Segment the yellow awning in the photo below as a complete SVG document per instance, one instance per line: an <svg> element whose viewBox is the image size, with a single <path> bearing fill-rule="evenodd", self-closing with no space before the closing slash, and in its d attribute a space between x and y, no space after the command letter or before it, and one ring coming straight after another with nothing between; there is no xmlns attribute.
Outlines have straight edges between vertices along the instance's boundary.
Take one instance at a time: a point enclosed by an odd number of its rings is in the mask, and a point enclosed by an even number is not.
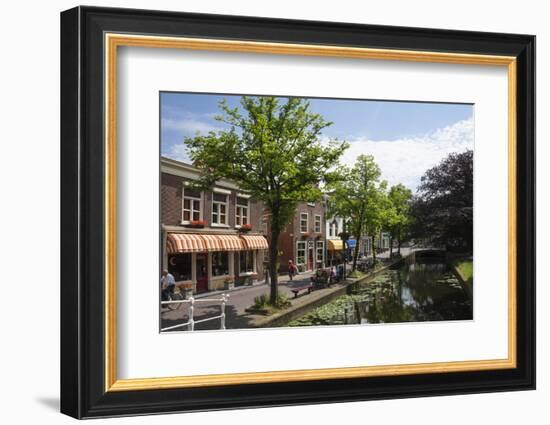
<svg viewBox="0 0 550 425"><path fill-rule="evenodd" d="M331 239L327 240L328 244L327 248L332 251L341 250L343 249L343 241L338 239L330 240Z"/></svg>

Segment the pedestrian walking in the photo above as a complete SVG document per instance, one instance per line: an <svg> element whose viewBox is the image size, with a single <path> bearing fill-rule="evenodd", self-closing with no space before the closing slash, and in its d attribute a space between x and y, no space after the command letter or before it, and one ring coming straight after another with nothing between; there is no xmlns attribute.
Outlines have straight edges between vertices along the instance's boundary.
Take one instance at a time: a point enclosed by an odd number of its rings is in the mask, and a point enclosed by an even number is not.
<svg viewBox="0 0 550 425"><path fill-rule="evenodd" d="M288 265L288 273L290 281L294 281L293 280L294 275L297 273L297 268L295 264L294 264L292 260L289 260Z"/></svg>
<svg viewBox="0 0 550 425"><path fill-rule="evenodd" d="M330 275L330 282L333 283L337 282L337 278L336 267L332 266L331 268Z"/></svg>

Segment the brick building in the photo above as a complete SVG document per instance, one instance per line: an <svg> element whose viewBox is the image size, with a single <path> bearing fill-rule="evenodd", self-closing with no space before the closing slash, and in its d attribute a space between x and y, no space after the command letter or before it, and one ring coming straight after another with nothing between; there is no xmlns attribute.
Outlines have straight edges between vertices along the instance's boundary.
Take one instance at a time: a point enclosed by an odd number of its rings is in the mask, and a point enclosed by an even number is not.
<svg viewBox="0 0 550 425"><path fill-rule="evenodd" d="M197 293L221 289L232 279L236 285L257 283L264 280L264 255L267 251L267 241L264 236L263 203L253 200L233 183L228 181L218 181L210 191L196 191L191 183L199 178L199 171L191 165L166 158L161 158L161 248L162 268L173 274L178 284L191 288Z"/></svg>
<svg viewBox="0 0 550 425"><path fill-rule="evenodd" d="M319 268L325 267L326 257L326 223L325 212L326 214L325 202L321 200L316 202L300 202L297 207L294 216L279 237L278 248L280 253L279 260L280 263L279 272L285 273L288 272L288 261L291 260L297 265L300 271L310 271Z"/></svg>

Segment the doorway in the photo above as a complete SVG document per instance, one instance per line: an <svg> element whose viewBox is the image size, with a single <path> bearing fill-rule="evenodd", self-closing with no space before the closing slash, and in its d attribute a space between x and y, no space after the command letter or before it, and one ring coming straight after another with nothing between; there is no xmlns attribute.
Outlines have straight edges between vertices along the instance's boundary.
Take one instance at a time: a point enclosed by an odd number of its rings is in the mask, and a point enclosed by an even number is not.
<svg viewBox="0 0 550 425"><path fill-rule="evenodd" d="M197 282L196 289L197 293L208 292L208 253L200 253L196 255L196 276Z"/></svg>
<svg viewBox="0 0 550 425"><path fill-rule="evenodd" d="M311 246L309 249L308 247L308 253L307 266L307 270L313 270L314 258L314 250Z"/></svg>

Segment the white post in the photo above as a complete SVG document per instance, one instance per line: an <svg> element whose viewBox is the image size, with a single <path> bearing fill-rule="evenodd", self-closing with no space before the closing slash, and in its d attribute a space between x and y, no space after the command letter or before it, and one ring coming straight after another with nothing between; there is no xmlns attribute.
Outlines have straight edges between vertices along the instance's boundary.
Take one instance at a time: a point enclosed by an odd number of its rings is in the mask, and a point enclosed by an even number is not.
<svg viewBox="0 0 550 425"><path fill-rule="evenodd" d="M220 329L224 330L226 329L225 322L226 315L225 314L226 299L226 295L224 294L222 294L221 313L221 322Z"/></svg>
<svg viewBox="0 0 550 425"><path fill-rule="evenodd" d="M234 258L234 251L233 253L232 251L228 253L228 272L230 277L234 279L235 279L235 275Z"/></svg>
<svg viewBox="0 0 550 425"><path fill-rule="evenodd" d="M197 255L196 253L192 253L191 262L191 270L192 272L191 277L193 288L193 292L196 292L197 288L197 267L196 265Z"/></svg>
<svg viewBox="0 0 550 425"><path fill-rule="evenodd" d="M194 301L195 301L194 297L191 297L190 300L189 315L189 319L188 330L190 331L194 331Z"/></svg>

